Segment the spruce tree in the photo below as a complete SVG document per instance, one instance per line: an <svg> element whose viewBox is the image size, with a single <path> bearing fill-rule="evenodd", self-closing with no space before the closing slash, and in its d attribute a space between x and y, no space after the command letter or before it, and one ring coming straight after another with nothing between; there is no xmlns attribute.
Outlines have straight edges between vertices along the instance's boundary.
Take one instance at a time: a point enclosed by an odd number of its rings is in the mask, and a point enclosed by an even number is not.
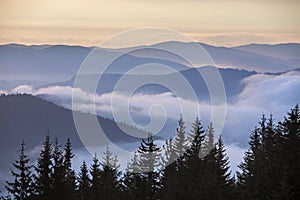
<svg viewBox="0 0 300 200"><path fill-rule="evenodd" d="M203 144L205 136L204 131L199 118L197 116L193 124L192 125L192 132L190 135L190 141L192 141L189 149L187 153L187 156L192 157L198 157L202 158L203 156L201 152L203 151ZM213 135L213 130L212 130L211 131ZM212 125L211 124L211 130L212 129ZM212 139L213 141L213 136Z"/></svg>
<svg viewBox="0 0 300 200"><path fill-rule="evenodd" d="M177 195L175 190L174 192L174 188L178 188L179 184L179 179L177 171L178 167L177 166L177 160L175 152L174 144L172 139L166 141L165 145L163 147L163 154L161 157L161 165L162 169L161 170L162 174L161 181L162 187L160 197L163 199L175 199Z"/></svg>
<svg viewBox="0 0 300 200"><path fill-rule="evenodd" d="M200 155L203 157L204 156L208 155L211 150L215 147L214 140L214 136L215 130L214 130L212 122L211 121L206 132L205 140L203 146L203 150Z"/></svg>
<svg viewBox="0 0 300 200"><path fill-rule="evenodd" d="M297 105L288 112L288 116L284 118L283 122L280 122L279 125L283 133L283 150L281 158L283 164L286 170L288 170L288 178L287 176L288 185L292 186L292 193L294 193L293 199L300 199L300 175L299 171L300 167L300 116L299 105Z"/></svg>
<svg viewBox="0 0 300 200"><path fill-rule="evenodd" d="M260 189L258 183L260 183L260 167L262 164L261 142L261 141L259 133L259 129L256 127L250 137L249 146L249 150L245 152L245 157L244 155L243 161L238 167L240 168L241 172L237 172L238 183L240 195L242 199L260 199Z"/></svg>
<svg viewBox="0 0 300 200"><path fill-rule="evenodd" d="M212 122L210 122L209 126L206 132L206 137L203 146L203 151L202 151L204 156L201 160L201 164L203 164L197 169L201 169L198 176L200 175L199 181L200 180L201 181L199 186L201 187L201 192L198 193L198 199L200 196L204 196L203 200L204 199L219 199L219 194L218 181L220 178L218 173L219 169L218 163L217 160L217 147L215 143L214 142L214 130Z"/></svg>
<svg viewBox="0 0 300 200"><path fill-rule="evenodd" d="M91 181L89 176L89 172L85 161L83 161L82 165L81 165L79 174L78 179L79 186L78 187L79 195L79 199L82 200L89 200L90 198L90 193Z"/></svg>
<svg viewBox="0 0 300 200"><path fill-rule="evenodd" d="M159 190L161 186L159 179L159 173L157 169L158 169L159 165L159 156L160 148L158 148L156 144L154 144L153 138L151 133L150 133L147 139L143 139L139 148L138 149L139 158L138 161L141 183L138 189L142 191L143 191L143 197L140 199L147 199L151 200L158 199L158 196Z"/></svg>
<svg viewBox="0 0 300 200"><path fill-rule="evenodd" d="M166 140L165 143L162 148L163 154L161 157L161 165L164 166L169 166L167 165L171 164L177 160L175 159L177 159L175 150L174 143L172 139L168 139L170 140Z"/></svg>
<svg viewBox="0 0 300 200"><path fill-rule="evenodd" d="M25 144L24 139L21 144L21 147L19 157L13 164L15 170L11 170L11 173L14 178L14 182L6 182L6 188L8 192L12 194L13 198L17 200L24 200L29 199L33 197L33 183L31 171L32 166L30 164L29 166L30 159L29 161L28 155L25 154Z"/></svg>
<svg viewBox="0 0 300 200"><path fill-rule="evenodd" d="M64 148L64 155L63 153L64 158L63 162L64 172L64 184L65 192L64 199L67 200L72 200L75 198L76 184L76 177L75 172L72 168L72 159L74 156L73 152L72 151L72 147L71 143L70 138L68 138Z"/></svg>
<svg viewBox="0 0 300 200"><path fill-rule="evenodd" d="M51 199L55 200L60 199L61 199L66 196L65 189L66 189L64 184L65 182L65 170L63 162L63 154L61 148L61 147L58 142L58 138L55 138L55 140L53 146L52 160L53 159L52 165L51 182L52 189L51 194Z"/></svg>
<svg viewBox="0 0 300 200"><path fill-rule="evenodd" d="M120 199L120 184L118 179L121 174L119 170L120 165L118 163L117 157L112 154L109 149L108 144L104 153L103 160L101 163L102 169L100 173L100 178L102 194L102 199L108 200L111 199Z"/></svg>
<svg viewBox="0 0 300 200"><path fill-rule="evenodd" d="M131 160L127 165L123 179L123 180L125 187L126 199L130 200L133 199L141 199L143 196L143 191L139 190L139 187L141 182L141 178L139 174L138 161L138 154L135 152L132 159Z"/></svg>
<svg viewBox="0 0 300 200"><path fill-rule="evenodd" d="M231 173L229 163L229 159L226 153L225 147L222 139L220 135L218 140L216 152L216 160L217 164L216 175L216 190L218 195L217 198L221 200L230 199L234 198L233 186L234 182L232 178L231 177Z"/></svg>
<svg viewBox="0 0 300 200"><path fill-rule="evenodd" d="M185 123L181 114L178 123L178 129L177 127L176 132L173 143L174 145L174 150L177 158L182 157L187 149L188 141L186 136Z"/></svg>
<svg viewBox="0 0 300 200"><path fill-rule="evenodd" d="M90 172L91 176L91 195L90 193L91 200L98 200L102 199L101 192L101 175L100 164L96 154L95 154L93 158L93 162L91 166Z"/></svg>
<svg viewBox="0 0 300 200"><path fill-rule="evenodd" d="M203 159L201 153L203 148L204 136L204 131L198 116L193 123L191 132L190 137L191 144L185 155L183 160L184 162L183 168L179 168L178 173L178 180L177 187L182 187L176 193L180 198L191 199L197 199L204 195L203 185L204 171Z"/></svg>
<svg viewBox="0 0 300 200"><path fill-rule="evenodd" d="M52 172L51 168L52 164L52 149L50 141L50 135L46 136L45 140L43 144L44 145L37 162L37 166L35 167L36 173L35 180L36 178L35 184L36 192L38 196L39 199L49 199L51 195L52 189L51 176Z"/></svg>
<svg viewBox="0 0 300 200"><path fill-rule="evenodd" d="M261 171L262 171L262 175L264 178L261 183L262 187L262 191L265 191L265 197L271 198L270 195L271 191L275 189L280 181L280 177L285 173L280 164L281 145L279 141L281 137L280 133L276 130L272 115L270 115L269 120L268 118L265 122L265 129L264 133L261 137L262 139L261 143L262 153L263 158L262 161L263 163Z"/></svg>

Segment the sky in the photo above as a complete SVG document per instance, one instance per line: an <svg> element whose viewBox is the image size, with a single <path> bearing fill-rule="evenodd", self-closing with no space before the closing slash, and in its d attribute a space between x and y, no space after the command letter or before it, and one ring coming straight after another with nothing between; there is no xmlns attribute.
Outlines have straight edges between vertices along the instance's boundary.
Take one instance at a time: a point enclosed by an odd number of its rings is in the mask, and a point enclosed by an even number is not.
<svg viewBox="0 0 300 200"><path fill-rule="evenodd" d="M133 29L147 27L157 27L177 30L197 41L220 46L232 46L253 43L269 43L267 44L294 42L300 43L300 1L294 0L255 0L251 1L235 0L212 0L208 1L202 0L154 0L150 1L142 0L66 0L62 1L56 0L0 0L0 44L12 43L33 44L67 44L72 45L95 46L116 34Z"/></svg>

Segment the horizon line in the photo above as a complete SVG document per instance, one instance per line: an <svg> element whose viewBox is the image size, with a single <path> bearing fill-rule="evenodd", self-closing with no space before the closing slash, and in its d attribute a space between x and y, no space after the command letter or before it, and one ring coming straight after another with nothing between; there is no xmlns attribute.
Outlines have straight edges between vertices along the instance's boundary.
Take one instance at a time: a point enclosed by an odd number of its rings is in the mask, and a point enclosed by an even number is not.
<svg viewBox="0 0 300 200"><path fill-rule="evenodd" d="M167 43L175 42L188 44L189 43L198 43L201 45L206 45L216 47L221 47L232 48L245 46L256 45L263 45L274 46L279 45L296 44L300 45L300 43L296 42L289 42L269 43L256 43L254 42L237 45L214 45L207 43L198 41L192 42L187 42L176 40L167 40L169 41L164 41L156 43L150 44L143 44L131 46L122 47L124 46L116 47L110 47L92 46L77 44L57 43L49 44L51 43L39 43L41 44L36 43L32 44L22 43L13 42L7 43L0 43L0 46L19 45L19 46L32 47L52 46L61 46L76 47L93 48L100 47L106 49L119 49L136 47L145 46L151 46L160 44Z"/></svg>

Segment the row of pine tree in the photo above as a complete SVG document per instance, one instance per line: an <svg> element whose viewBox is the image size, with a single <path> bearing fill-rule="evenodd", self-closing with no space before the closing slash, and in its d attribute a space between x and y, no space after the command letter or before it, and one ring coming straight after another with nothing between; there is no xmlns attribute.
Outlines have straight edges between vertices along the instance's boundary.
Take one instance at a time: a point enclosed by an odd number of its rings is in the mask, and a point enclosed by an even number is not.
<svg viewBox="0 0 300 200"><path fill-rule="evenodd" d="M167 140L163 147L158 147L151 135L146 139L142 140L141 144L124 172L119 169L118 159L110 150L108 145L101 160L95 155L90 167L84 161L77 175L72 168L72 162L73 154L70 140L62 147L56 138L52 143L50 136L46 136L39 158L34 166L30 165L30 161L25 151L25 143L22 142L18 159L13 164L12 174L14 178L12 182L6 182L7 195L1 197L1 199L32 200L97 200L120 199L131 200L136 199L140 200L147 199L188 199L211 199L215 200L238 199L255 199L259 200L272 199L300 199L300 116L299 108L297 104L280 123L275 124L272 117L267 118L263 115L259 124L250 135L249 148L245 153L243 162L239 166L240 170L236 175L232 175L229 168L229 163L224 144L220 136L215 144L213 125L211 123L206 131L202 127L200 119L196 118L190 132L186 131L185 122L181 116L174 139Z"/></svg>

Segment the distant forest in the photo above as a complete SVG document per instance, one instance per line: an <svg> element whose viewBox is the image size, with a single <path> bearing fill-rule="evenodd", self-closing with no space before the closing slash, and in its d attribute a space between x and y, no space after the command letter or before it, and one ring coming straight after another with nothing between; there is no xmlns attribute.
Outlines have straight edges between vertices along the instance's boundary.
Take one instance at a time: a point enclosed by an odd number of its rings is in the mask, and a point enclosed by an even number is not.
<svg viewBox="0 0 300 200"><path fill-rule="evenodd" d="M158 147L151 135L146 139L142 140L138 149L124 171L119 170L118 158L110 150L108 145L100 160L95 154L91 166L87 166L84 160L77 174L72 167L72 160L74 156L70 139L69 138L64 146L60 145L57 138L53 140L47 135L38 159L34 166L30 165L31 161L26 153L25 142L22 142L18 157L13 164L12 177L12 182L6 182L6 191L0 199L5 200L13 199L20 200L111 200L119 199L130 200L156 199L203 200L249 199L262 200L273 199L277 200L300 199L300 117L299 106L297 105L288 112L286 117L275 125L272 115L267 118L263 115L257 126L250 135L249 142L249 149L245 152L243 160L239 166L240 172L232 174L229 167L229 162L225 147L221 137L216 138L216 144L212 122L205 131L199 119L195 119L191 131L187 131L182 116L178 122L178 126L174 139L166 141L163 147Z"/></svg>

